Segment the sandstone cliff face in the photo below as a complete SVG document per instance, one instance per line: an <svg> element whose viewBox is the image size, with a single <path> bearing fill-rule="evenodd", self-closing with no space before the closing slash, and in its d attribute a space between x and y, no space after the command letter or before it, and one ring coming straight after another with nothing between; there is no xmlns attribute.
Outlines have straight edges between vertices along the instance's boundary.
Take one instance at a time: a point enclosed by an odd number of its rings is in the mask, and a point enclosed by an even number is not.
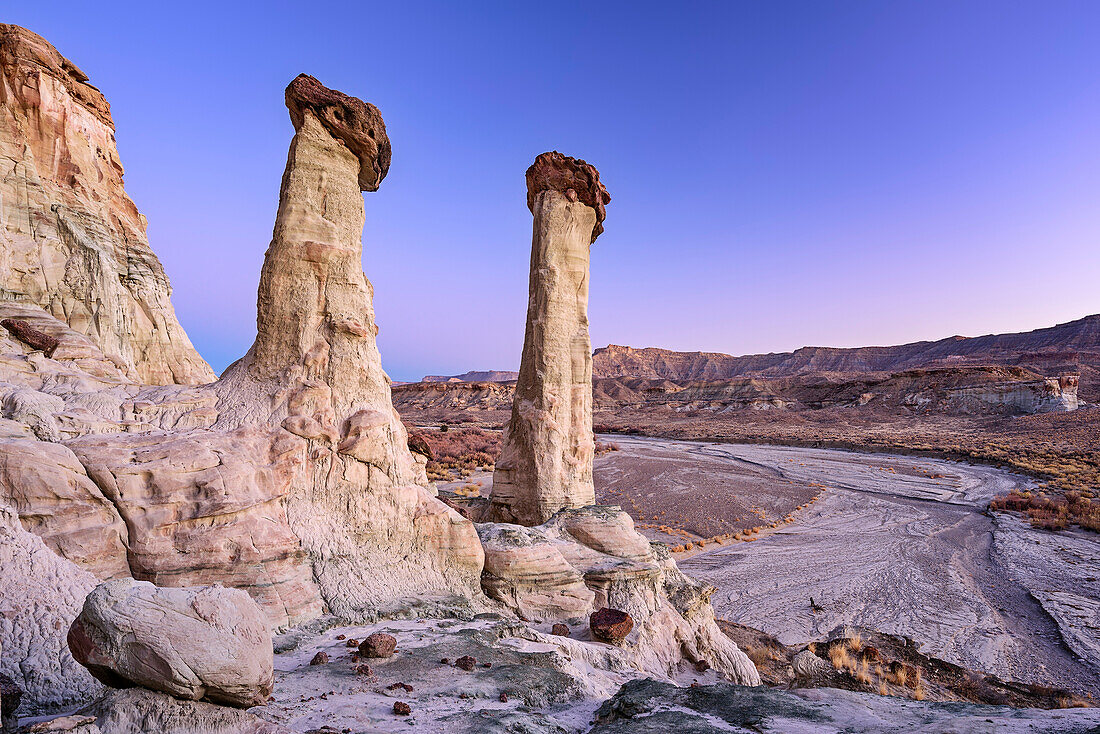
<svg viewBox="0 0 1100 734"><path fill-rule="evenodd" d="M80 333L88 336L116 366L129 376L150 384L195 384L214 380L212 369L198 356L174 314L168 277L147 243L145 221L125 192L109 106L101 93L88 83L88 77L39 36L17 26L0 24L0 299L39 306Z"/></svg>
<svg viewBox="0 0 1100 734"><path fill-rule="evenodd" d="M511 419L504 434L502 452L495 467L491 511L492 520L530 525L543 523L559 510L595 504L592 474L594 443L592 432L592 364L588 319L589 247L603 229L604 205L611 200L592 165L554 152L541 154L527 172L528 204L534 216L527 325Z"/></svg>

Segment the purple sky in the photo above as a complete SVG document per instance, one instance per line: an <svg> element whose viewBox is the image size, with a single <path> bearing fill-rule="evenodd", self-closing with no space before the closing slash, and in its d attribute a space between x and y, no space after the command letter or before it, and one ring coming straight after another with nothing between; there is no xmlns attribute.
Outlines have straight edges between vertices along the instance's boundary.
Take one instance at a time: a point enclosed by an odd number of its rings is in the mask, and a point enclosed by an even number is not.
<svg viewBox="0 0 1100 734"><path fill-rule="evenodd" d="M394 379L517 366L523 335L530 236L523 172L537 154L550 148L594 162L613 197L604 233L592 249L592 342L744 353L790 350L805 345L859 346L1037 328L1100 311L1100 2L899 2L529 3L100 3L21 0L6 7L2 18L41 33L86 72L112 103L128 191L150 222L149 237L173 281L176 311L197 347L218 372L248 349L255 332L255 288L271 231L291 127L283 102L283 88L300 71L379 106L395 149L391 171L380 192L366 195L365 271L374 284L384 364Z"/></svg>

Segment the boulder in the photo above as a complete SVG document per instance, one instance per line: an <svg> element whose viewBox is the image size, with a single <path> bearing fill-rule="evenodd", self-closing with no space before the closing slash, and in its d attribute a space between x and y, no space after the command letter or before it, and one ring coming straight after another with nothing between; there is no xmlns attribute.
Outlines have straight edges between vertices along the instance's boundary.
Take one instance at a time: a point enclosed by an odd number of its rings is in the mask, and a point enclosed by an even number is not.
<svg viewBox="0 0 1100 734"><path fill-rule="evenodd" d="M97 678L111 687L124 688L136 685L191 700L203 699L230 706L247 707L265 704L274 686L272 641L266 617L244 591L216 586L189 588L159 588L150 583L126 578L102 583L89 594L80 613L68 632L68 643L74 657Z"/></svg>
<svg viewBox="0 0 1100 734"><path fill-rule="evenodd" d="M613 644L618 644L625 640L632 630L634 625L632 617L626 612L605 607L591 614L589 624L592 634L596 639Z"/></svg>
<svg viewBox="0 0 1100 734"><path fill-rule="evenodd" d="M392 656L396 650L397 642L396 638L391 635L384 633L373 633L366 638L358 647L360 654L370 658L387 658Z"/></svg>

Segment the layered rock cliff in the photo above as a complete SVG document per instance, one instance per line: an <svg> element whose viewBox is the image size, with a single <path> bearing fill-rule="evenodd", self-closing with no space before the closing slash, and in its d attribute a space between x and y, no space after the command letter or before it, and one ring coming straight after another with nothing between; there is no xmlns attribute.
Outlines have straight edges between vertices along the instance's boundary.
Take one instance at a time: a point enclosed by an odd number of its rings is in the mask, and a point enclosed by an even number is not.
<svg viewBox="0 0 1100 734"><path fill-rule="evenodd" d="M116 147L115 130L108 103L83 72L38 35L14 25L0 24L0 299L40 307L76 331L89 337L115 366L130 377L147 384L194 384L213 381L215 374L195 350L176 317L170 299L172 288L161 264L148 245L145 220L123 189L123 170Z"/></svg>
<svg viewBox="0 0 1100 734"><path fill-rule="evenodd" d="M1046 375L1081 374L1082 399L1095 400L1100 396L1100 314L1029 332L989 335L971 338L955 336L933 341L898 345L850 348L804 347L793 352L734 356L720 353L690 352L611 345L596 350L593 357L593 375L598 378L620 377L675 380L719 380L746 377L777 378L826 373L890 373L919 368L972 366L990 364L1020 366Z"/></svg>

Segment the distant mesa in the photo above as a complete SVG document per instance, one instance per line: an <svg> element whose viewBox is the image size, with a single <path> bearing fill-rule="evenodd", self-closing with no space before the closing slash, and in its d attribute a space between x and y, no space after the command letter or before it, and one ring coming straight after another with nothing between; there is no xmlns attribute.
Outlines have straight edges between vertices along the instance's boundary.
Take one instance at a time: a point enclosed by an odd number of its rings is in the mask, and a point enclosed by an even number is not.
<svg viewBox="0 0 1100 734"><path fill-rule="evenodd" d="M514 381L518 379L518 371L499 371L489 370L487 371L469 371L463 374L450 376L434 375L429 375L422 378L421 382L494 382L501 383Z"/></svg>

